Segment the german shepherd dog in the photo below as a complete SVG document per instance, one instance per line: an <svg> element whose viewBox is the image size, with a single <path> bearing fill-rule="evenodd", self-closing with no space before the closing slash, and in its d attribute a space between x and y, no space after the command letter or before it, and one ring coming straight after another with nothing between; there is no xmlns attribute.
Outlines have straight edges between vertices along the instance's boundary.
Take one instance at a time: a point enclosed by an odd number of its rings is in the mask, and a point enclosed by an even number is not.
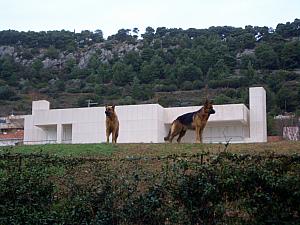
<svg viewBox="0 0 300 225"><path fill-rule="evenodd" d="M196 143L202 143L202 134L210 115L215 113L215 111L213 108L212 101L209 101L207 99L204 105L201 109L197 111L184 114L180 116L175 120L173 122L169 131L168 136L164 138L165 141L169 141L171 143L174 137L178 135L177 141L179 144L182 138L185 134L188 129L195 130L196 138Z"/></svg>
<svg viewBox="0 0 300 225"><path fill-rule="evenodd" d="M106 121L106 133L107 143L109 143L109 137L111 133L112 135L112 143L116 143L117 141L118 136L119 132L119 121L117 115L115 111L115 105L109 106L106 105L105 107Z"/></svg>

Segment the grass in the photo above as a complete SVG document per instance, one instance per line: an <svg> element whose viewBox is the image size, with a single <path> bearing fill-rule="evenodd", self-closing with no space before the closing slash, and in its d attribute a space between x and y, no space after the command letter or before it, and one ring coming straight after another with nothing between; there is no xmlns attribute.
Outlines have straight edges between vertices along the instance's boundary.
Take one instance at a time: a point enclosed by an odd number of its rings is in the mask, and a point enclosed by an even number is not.
<svg viewBox="0 0 300 225"><path fill-rule="evenodd" d="M45 153L59 156L82 157L104 157L123 158L129 156L134 156L138 157L143 156L155 157L160 156L165 156L175 154L194 154L202 152L209 152L215 154L225 151L225 147L224 144L176 144L163 143L159 144L118 144L114 145L110 144L62 144L40 145L28 145L9 147L0 147L0 154L6 152L27 154L34 153ZM283 141L281 142L248 144L230 144L226 150L226 151L240 154L268 154L272 153L285 154L289 154L300 153L300 142Z"/></svg>
<svg viewBox="0 0 300 225"><path fill-rule="evenodd" d="M25 154L40 153L49 154L59 156L78 156L82 157L99 156L111 156L113 152L117 150L117 146L113 145L103 144L49 144L45 145L26 145L11 147L0 147L0 154L4 152L19 153Z"/></svg>

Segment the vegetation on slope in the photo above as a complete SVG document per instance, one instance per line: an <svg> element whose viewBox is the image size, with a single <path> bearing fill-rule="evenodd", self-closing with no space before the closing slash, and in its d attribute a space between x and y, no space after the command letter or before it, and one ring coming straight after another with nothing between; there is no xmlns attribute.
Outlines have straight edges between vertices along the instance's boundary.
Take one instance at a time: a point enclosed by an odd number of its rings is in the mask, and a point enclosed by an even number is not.
<svg viewBox="0 0 300 225"><path fill-rule="evenodd" d="M181 106L201 104L206 95L205 86L208 85L210 97L215 99L216 104L243 102L248 105L248 86L264 86L267 91L267 108L270 120L274 115L287 111L299 113L300 91L299 79L300 57L300 20L295 18L294 22L283 24L278 24L275 30L265 27L254 27L249 25L244 28L225 27L211 27L207 29L169 29L161 26L155 30L149 26L139 39L138 36L139 31L135 29L120 29L116 34L104 39L100 29L94 32L86 31L79 33L67 31L20 32L11 30L0 31L0 115L6 115L13 110L18 113L30 113L31 100L44 99L50 100L53 108L87 106L87 99L91 99L101 105L106 103L125 104L148 103L159 103L165 106ZM184 98L180 96L189 96Z"/></svg>

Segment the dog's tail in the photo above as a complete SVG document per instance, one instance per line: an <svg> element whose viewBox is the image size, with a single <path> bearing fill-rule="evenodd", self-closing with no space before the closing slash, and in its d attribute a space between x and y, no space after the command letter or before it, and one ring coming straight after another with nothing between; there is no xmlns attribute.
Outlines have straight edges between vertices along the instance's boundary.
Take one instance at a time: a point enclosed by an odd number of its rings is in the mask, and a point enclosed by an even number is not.
<svg viewBox="0 0 300 225"><path fill-rule="evenodd" d="M171 135L172 129L174 122L170 125L172 126L170 127L168 135L165 137L164 138L165 141L169 141Z"/></svg>

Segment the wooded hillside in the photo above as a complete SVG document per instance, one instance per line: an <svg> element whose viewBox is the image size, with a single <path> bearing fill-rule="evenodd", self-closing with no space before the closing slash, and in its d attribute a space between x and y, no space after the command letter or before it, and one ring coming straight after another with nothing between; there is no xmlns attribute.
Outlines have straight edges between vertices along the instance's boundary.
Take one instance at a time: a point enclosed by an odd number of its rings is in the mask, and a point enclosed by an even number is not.
<svg viewBox="0 0 300 225"><path fill-rule="evenodd" d="M104 39L101 30L76 32L66 31L19 32L12 30L0 31L0 116L5 116L13 110L18 114L30 113L31 100L46 99L51 101L52 107L86 107L88 98L102 106L106 103L125 104L150 103L159 103L165 106L181 106L202 104L206 94L204 86L208 85L209 96L214 99L216 104L248 102L248 86L264 86L267 91L267 109L269 118L285 111L300 114L300 20L295 18L294 22L288 22L284 24L278 24L276 28L247 26L243 28L237 28L228 26L220 27L211 27L207 29L181 29L160 27L155 30L149 26L143 34L137 28L131 29L121 29L115 34Z"/></svg>

